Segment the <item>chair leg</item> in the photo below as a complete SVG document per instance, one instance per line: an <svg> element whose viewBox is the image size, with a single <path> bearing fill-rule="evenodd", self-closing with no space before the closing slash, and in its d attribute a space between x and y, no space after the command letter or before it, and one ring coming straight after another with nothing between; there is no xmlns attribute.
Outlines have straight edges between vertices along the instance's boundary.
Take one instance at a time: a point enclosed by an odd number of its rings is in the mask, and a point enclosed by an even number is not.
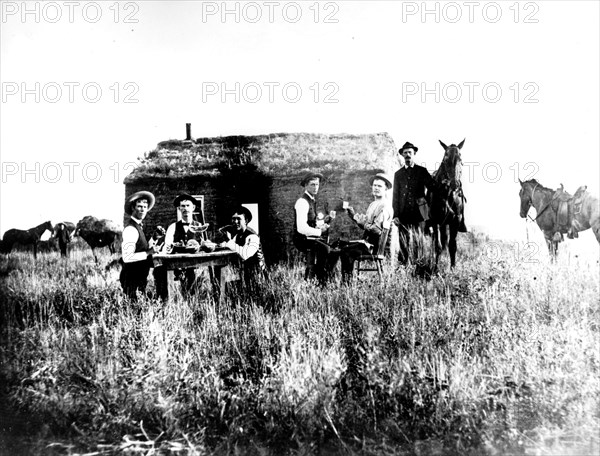
<svg viewBox="0 0 600 456"><path fill-rule="evenodd" d="M378 260L376 260L376 264L377 270L379 277L380 281L383 280L383 273L382 262Z"/></svg>

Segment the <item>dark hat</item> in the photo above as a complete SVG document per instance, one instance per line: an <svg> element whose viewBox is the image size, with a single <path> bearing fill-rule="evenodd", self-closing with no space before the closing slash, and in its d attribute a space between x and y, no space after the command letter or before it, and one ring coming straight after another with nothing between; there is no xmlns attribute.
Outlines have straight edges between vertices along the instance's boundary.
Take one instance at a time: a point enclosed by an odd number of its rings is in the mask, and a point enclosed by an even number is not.
<svg viewBox="0 0 600 456"><path fill-rule="evenodd" d="M313 179L318 178L321 180L323 179L323 175L319 173L311 172L307 172L303 177L300 183L301 186L306 186L309 181Z"/></svg>
<svg viewBox="0 0 600 456"><path fill-rule="evenodd" d="M249 223L252 219L252 214L250 210L244 206L239 206L234 212L234 214L240 214L244 215L246 223Z"/></svg>
<svg viewBox="0 0 600 456"><path fill-rule="evenodd" d="M399 150L399 153L403 153L401 152L406 149L411 148L413 149L415 153L418 152L418 148L411 143L410 142L406 142Z"/></svg>
<svg viewBox="0 0 600 456"><path fill-rule="evenodd" d="M133 214L132 213L132 204L140 199L144 199L148 200L148 210L151 210L155 204L155 196L151 192L145 191L139 191L126 198L124 208L124 212L129 215Z"/></svg>
<svg viewBox="0 0 600 456"><path fill-rule="evenodd" d="M392 186L392 182L388 176L384 173L377 173L376 175L371 178L370 183L372 185L374 181L374 180L378 179L384 181L386 185L387 189L391 189L393 185Z"/></svg>
<svg viewBox="0 0 600 456"><path fill-rule="evenodd" d="M186 193L182 193L175 198L173 202L174 207L178 207L181 201L186 200L191 201L195 206L199 206L200 203L192 196Z"/></svg>

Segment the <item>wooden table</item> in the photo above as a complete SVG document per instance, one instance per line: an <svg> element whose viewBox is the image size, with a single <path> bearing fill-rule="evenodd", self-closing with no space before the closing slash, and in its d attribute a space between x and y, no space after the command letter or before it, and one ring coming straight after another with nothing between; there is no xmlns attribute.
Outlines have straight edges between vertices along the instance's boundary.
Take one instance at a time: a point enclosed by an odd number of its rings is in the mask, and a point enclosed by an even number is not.
<svg viewBox="0 0 600 456"><path fill-rule="evenodd" d="M225 286L228 281L239 280L239 272L240 260L238 254L230 250L222 250L209 253L183 254L157 254L153 255L153 267L162 266L167 269L167 289L168 297L170 298L176 295L178 287L175 286L174 273L176 269L187 269L191 268L198 269L206 268L213 271L214 277L211 275L213 290L220 300L224 294Z"/></svg>

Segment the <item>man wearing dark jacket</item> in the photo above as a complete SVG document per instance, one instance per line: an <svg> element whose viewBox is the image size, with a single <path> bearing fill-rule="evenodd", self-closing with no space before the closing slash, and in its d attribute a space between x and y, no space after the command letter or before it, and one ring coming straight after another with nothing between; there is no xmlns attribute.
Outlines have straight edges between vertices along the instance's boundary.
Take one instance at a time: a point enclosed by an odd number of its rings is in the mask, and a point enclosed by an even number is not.
<svg viewBox="0 0 600 456"><path fill-rule="evenodd" d="M429 209L425 198L426 190L433 191L437 185L427 169L414 163L414 156L419 149L407 141L398 152L404 157L404 166L397 171L394 176L392 205L394 216L394 222L398 225L400 250L399 251L399 261L405 265L409 258L409 249L411 233L417 231L422 231L422 224L429 219Z"/></svg>

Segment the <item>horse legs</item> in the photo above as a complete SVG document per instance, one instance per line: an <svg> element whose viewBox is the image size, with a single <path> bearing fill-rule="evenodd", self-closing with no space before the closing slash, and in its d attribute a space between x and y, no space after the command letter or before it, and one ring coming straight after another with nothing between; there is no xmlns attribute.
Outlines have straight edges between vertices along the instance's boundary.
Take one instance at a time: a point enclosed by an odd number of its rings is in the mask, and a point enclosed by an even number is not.
<svg viewBox="0 0 600 456"><path fill-rule="evenodd" d="M451 264L451 268L455 268L455 263L457 248L457 244L456 240L458 231L458 224L451 224L450 227L450 236L448 246L450 256Z"/></svg>
<svg viewBox="0 0 600 456"><path fill-rule="evenodd" d="M33 253L34 259L37 259L37 242L34 242L33 245Z"/></svg>
<svg viewBox="0 0 600 456"><path fill-rule="evenodd" d="M435 248L436 254L435 269L437 270L439 259L443 251L446 247L447 243L447 233L445 225L437 225L436 230L435 228L436 238Z"/></svg>
<svg viewBox="0 0 600 456"><path fill-rule="evenodd" d="M554 236L552 233L548 234L545 231L544 234L551 261L555 261L558 249L558 241L554 241Z"/></svg>

